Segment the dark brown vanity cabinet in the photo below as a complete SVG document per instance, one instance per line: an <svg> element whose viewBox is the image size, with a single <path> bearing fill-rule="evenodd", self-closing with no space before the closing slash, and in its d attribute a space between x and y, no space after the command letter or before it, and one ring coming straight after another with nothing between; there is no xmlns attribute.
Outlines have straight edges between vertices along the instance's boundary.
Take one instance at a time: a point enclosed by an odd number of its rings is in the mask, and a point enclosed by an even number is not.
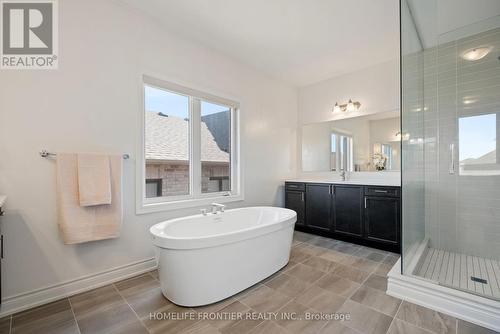
<svg viewBox="0 0 500 334"><path fill-rule="evenodd" d="M363 235L363 199L364 191L362 186L337 185L333 185L333 232L344 234L349 236L362 237Z"/></svg>
<svg viewBox="0 0 500 334"><path fill-rule="evenodd" d="M328 184L306 184L306 224L309 228L327 232L331 230L332 223L331 220L331 204L332 186Z"/></svg>
<svg viewBox="0 0 500 334"><path fill-rule="evenodd" d="M400 199L397 197L369 196L365 196L365 230L366 238L373 241L386 243L395 245L399 245L400 225Z"/></svg>
<svg viewBox="0 0 500 334"><path fill-rule="evenodd" d="M285 206L297 212L297 219L296 228L303 231L353 242L398 252L400 247L400 187L372 186L340 184L287 182L285 186Z"/></svg>
<svg viewBox="0 0 500 334"><path fill-rule="evenodd" d="M294 210L297 214L297 220L296 225L303 226L305 225L305 184L299 184L287 183L285 190L285 207Z"/></svg>

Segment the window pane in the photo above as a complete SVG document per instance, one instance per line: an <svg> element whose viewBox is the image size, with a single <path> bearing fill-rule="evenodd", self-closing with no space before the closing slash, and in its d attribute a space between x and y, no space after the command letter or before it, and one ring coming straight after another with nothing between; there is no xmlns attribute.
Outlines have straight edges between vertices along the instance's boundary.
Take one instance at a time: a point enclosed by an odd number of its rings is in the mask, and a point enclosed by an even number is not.
<svg viewBox="0 0 500 334"><path fill-rule="evenodd" d="M230 160L231 144L231 112L230 107L215 104L204 101L201 101L201 148L202 180L202 193L207 193L225 191L230 191L231 187L231 164Z"/></svg>
<svg viewBox="0 0 500 334"><path fill-rule="evenodd" d="M145 85L145 148L146 170L146 197L188 195L190 187L189 172L189 141L189 97Z"/></svg>
<svg viewBox="0 0 500 334"><path fill-rule="evenodd" d="M340 135L339 138L340 163L339 170L349 171L353 171L353 154L352 149L353 145L352 138L348 136Z"/></svg>
<svg viewBox="0 0 500 334"><path fill-rule="evenodd" d="M148 198L162 196L162 179L146 179L146 198Z"/></svg>
<svg viewBox="0 0 500 334"><path fill-rule="evenodd" d="M391 170L392 168L393 155L392 150L392 146L391 146L387 144L382 144L382 152L383 156L387 159L386 162L386 168L387 170Z"/></svg>
<svg viewBox="0 0 500 334"><path fill-rule="evenodd" d="M459 118L459 151L460 175L500 175L500 167L499 160L497 156L497 144L499 141L497 129L500 129L499 120L496 113Z"/></svg>
<svg viewBox="0 0 500 334"><path fill-rule="evenodd" d="M337 135L335 134L331 134L331 150L330 163L331 171L336 171L337 169Z"/></svg>

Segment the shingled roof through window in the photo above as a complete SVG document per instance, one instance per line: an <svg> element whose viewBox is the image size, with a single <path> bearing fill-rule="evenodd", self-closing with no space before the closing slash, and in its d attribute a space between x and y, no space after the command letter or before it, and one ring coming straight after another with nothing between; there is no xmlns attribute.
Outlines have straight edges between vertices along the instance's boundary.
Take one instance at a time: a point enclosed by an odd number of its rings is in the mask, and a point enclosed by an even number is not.
<svg viewBox="0 0 500 334"><path fill-rule="evenodd" d="M188 161L189 151L189 121L175 116L169 116L153 112L145 112L145 144L146 160L183 161ZM221 149L217 143L213 135L208 128L206 122L201 122L202 153L201 160L205 162L229 162L229 153Z"/></svg>

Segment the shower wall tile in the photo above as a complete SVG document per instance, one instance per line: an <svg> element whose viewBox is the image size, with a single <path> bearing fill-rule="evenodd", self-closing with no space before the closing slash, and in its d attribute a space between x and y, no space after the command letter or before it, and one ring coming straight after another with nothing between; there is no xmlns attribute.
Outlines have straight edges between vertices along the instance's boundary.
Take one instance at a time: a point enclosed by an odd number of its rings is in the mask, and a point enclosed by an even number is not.
<svg viewBox="0 0 500 334"><path fill-rule="evenodd" d="M438 118L438 101L437 97L438 77L437 71L438 63L438 48L432 48L424 51L424 127L424 170L425 188L424 192L425 196L425 237L432 242L439 239L439 232L438 225L436 224L439 205L439 196L436 185L438 181L438 166L439 152L438 139L439 135Z"/></svg>
<svg viewBox="0 0 500 334"><path fill-rule="evenodd" d="M484 257L500 258L500 180L500 175L488 176L476 176L460 175L458 165L453 175L449 173L451 159L449 149L451 143L455 144L455 157L459 158L459 118L478 115L496 113L500 119L500 63L497 58L500 54L500 28L424 50L424 98L425 112L424 116L425 200L425 232L434 247ZM492 53L483 59L475 62L463 60L461 56L465 50L485 45L493 46Z"/></svg>

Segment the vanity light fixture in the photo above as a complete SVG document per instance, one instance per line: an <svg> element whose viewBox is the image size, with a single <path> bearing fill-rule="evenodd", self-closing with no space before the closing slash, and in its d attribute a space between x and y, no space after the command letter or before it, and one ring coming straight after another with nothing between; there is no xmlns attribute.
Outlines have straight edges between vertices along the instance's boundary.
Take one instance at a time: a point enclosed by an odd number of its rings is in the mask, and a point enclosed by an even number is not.
<svg viewBox="0 0 500 334"><path fill-rule="evenodd" d="M488 55L491 50L491 47L477 47L479 48L475 48L467 50L463 53L461 57L465 60L472 61L476 61L481 59Z"/></svg>
<svg viewBox="0 0 500 334"><path fill-rule="evenodd" d="M361 105L360 102L356 101L352 101L352 99L349 99L348 103L340 105L339 105L337 101L334 106L332 111L335 112L346 112L346 111L350 112L355 111L359 109Z"/></svg>
<svg viewBox="0 0 500 334"><path fill-rule="evenodd" d="M478 101L476 100L478 99L464 99L463 102L463 104L468 105L472 104Z"/></svg>
<svg viewBox="0 0 500 334"><path fill-rule="evenodd" d="M350 98L347 105L347 111L352 111L356 110L356 106L355 108L354 104Z"/></svg>
<svg viewBox="0 0 500 334"><path fill-rule="evenodd" d="M333 112L340 112L341 110L341 109L337 102L336 102L333 109Z"/></svg>
<svg viewBox="0 0 500 334"><path fill-rule="evenodd" d="M407 133L402 134L402 132L398 131L395 135L396 140L399 141L403 140L405 141L409 139L409 134Z"/></svg>

